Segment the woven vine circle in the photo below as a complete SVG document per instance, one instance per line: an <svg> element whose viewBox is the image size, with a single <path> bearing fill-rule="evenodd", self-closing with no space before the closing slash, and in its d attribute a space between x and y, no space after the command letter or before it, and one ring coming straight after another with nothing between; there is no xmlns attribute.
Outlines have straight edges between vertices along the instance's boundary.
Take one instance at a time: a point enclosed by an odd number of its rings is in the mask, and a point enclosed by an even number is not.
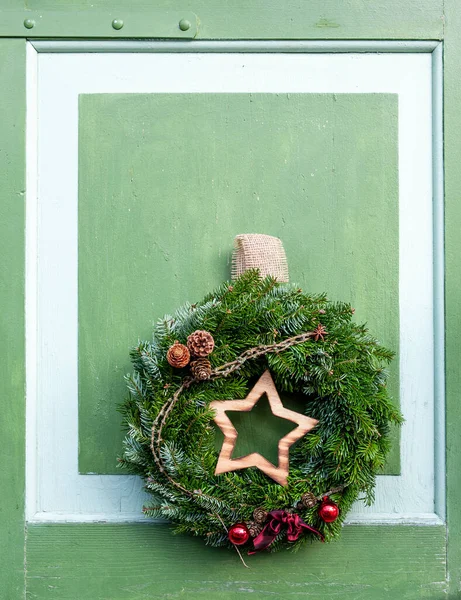
<svg viewBox="0 0 461 600"><path fill-rule="evenodd" d="M281 284L271 277L260 279L258 271L248 271L232 283L226 282L201 302L182 306L173 316L166 316L157 323L152 340L140 342L131 352L134 373L126 377L130 395L121 407L126 434L120 465L143 478L151 500L143 509L147 517L169 519L176 531L202 537L211 546L231 546L226 532L234 523L253 523L254 510L295 512L307 523L322 533L327 541L339 536L342 523L353 502L360 496L372 503L376 476L383 467L389 447L389 425L401 423L401 416L389 397L386 385L386 367L394 355L370 335L366 328L352 321L353 310L349 304L329 302L324 295L309 295L291 284ZM245 398L255 381L268 368L279 392L296 404L296 411L317 420L319 424L290 449L290 466L287 486L281 486L255 467L214 475L219 451L210 402ZM195 330L205 330L214 337L215 349L209 356L213 372L207 381L195 380L188 368L175 369L167 361L167 351L176 342L184 343ZM340 507L339 519L326 524L318 515L318 501L326 494ZM284 547L295 548L316 537L309 532L290 543L282 531L269 548L272 552Z"/></svg>

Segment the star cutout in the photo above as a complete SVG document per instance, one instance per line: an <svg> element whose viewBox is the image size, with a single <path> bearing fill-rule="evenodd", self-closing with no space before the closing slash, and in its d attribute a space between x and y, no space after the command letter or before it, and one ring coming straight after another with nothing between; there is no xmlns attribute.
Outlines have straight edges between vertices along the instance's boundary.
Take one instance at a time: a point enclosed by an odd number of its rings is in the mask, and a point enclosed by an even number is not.
<svg viewBox="0 0 461 600"><path fill-rule="evenodd" d="M215 475L255 466L282 486L286 486L289 468L289 449L291 445L315 427L318 421L284 407L282 403L269 370L266 370L261 376L246 398L227 401L212 401L209 406L217 412L214 420L224 434L224 439L216 468ZM298 426L278 441L278 466L274 465L257 452L235 459L231 458L236 442L238 434L225 411L249 412L253 408L264 393L267 394L272 413L276 416L296 423Z"/></svg>

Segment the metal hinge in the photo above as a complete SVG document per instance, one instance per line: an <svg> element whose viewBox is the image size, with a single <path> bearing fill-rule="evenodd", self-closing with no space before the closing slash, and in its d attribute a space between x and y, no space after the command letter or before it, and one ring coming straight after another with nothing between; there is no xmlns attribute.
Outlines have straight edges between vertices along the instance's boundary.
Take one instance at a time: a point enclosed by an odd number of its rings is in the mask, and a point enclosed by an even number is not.
<svg viewBox="0 0 461 600"><path fill-rule="evenodd" d="M198 17L190 11L161 11L148 9L142 10L132 10L128 8L121 8L108 11L94 10L41 11L17 10L11 10L0 11L0 37L51 38L117 38L194 39L198 32Z"/></svg>

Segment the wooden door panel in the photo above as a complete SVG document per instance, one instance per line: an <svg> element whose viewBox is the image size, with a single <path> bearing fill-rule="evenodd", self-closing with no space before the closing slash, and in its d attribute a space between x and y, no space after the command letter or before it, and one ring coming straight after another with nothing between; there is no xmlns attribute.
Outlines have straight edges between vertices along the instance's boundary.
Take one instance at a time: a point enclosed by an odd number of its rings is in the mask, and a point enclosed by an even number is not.
<svg viewBox="0 0 461 600"><path fill-rule="evenodd" d="M384 342L402 352L393 365L393 386L409 425L402 430L402 471L398 476L398 445L394 444L393 477L378 476L375 504L370 509L357 502L351 519L434 522L434 423L432 187L431 55L240 54L46 54L39 56L38 107L38 188L36 289L31 278L29 308L37 307L37 397L29 402L36 415L30 422L28 517L33 521L141 519L142 482L113 472L121 441L116 406L126 394L122 377L129 368L128 349L140 337L149 337L153 321L182 302L199 298L227 276L233 236L242 231L264 231L282 237L287 248L293 281L315 292L328 291L331 298L353 301L359 320L366 320Z"/></svg>
<svg viewBox="0 0 461 600"><path fill-rule="evenodd" d="M69 229L48 225L41 203L37 207L35 190L37 184L33 149L36 143L36 106L32 100L38 89L35 88L37 55L30 45L28 61L27 186L26 179L24 142L26 125L25 72L26 72L25 39L0 40L0 80L4 86L0 103L5 117L0 124L2 137L7 143L0 151L0 165L4 170L3 185L0 191L4 218L0 220L0 243L2 243L4 260L0 269L2 276L0 295L7 310L2 312L1 328L5 346L1 349L4 358L2 396L5 398L0 428L7 459L0 470L0 480L4 490L0 522L4 543L2 552L1 592L10 599L20 598L26 593L31 598L101 598L101 600L159 598L186 594L188 597L245 598L250 592L255 597L269 594L276 599L302 594L316 598L335 598L339 590L346 599L387 597L388 594L401 598L438 598L452 590L454 599L459 590L459 525L456 509L458 488L453 468L458 463L459 446L457 421L460 414L457 406L459 344L456 343L459 303L457 301L459 211L457 207L459 170L456 161L460 153L457 116L460 96L454 73L458 72L460 47L455 31L460 20L459 9L452 0L446 0L446 23L442 17L445 10L439 3L415 0L404 7L391 0L382 5L373 1L366 6L353 7L352 13L334 6L335 3L313 7L314 12L308 15L298 7L264 7L265 19L251 7L241 9L203 7L200 36L238 38L246 33L245 38L281 38L318 37L320 30L323 38L440 39L447 33L447 112L444 114L448 128L447 134L448 169L447 203L449 222L447 228L447 292L449 346L448 396L448 455L451 490L449 496L450 544L448 546L448 558L451 561L451 578L448 581L446 571L447 542L445 524L437 524L434 513L421 519L427 526L419 527L414 520L404 527L392 527L354 524L346 527L341 541L331 546L314 545L298 555L256 556L251 571L243 571L239 577L240 564L233 554L204 548L199 540L172 538L166 525L146 524L43 524L46 514L52 520L95 520L96 515L72 512L68 505L62 513L40 511L43 506L33 504L35 493L56 484L51 493L64 498L63 489L72 503L84 501L87 487L83 494L67 486L67 480L61 478L62 471L54 471L55 466L41 455L43 439L37 444L36 425L46 426L58 465L71 465L72 473L92 481L93 493L99 486L97 503L109 499L112 504L124 503L127 488L116 482L123 477L78 475L77 384L84 384L83 370L78 381L76 336L80 332L82 342L88 336L88 346L92 343L86 328L94 326L95 340L99 344L103 335L112 345L116 366L106 364L99 376L112 368L117 376L125 367L119 367L122 348L130 344L131 327L149 332L142 318L152 308L150 319L155 319L155 306L137 306L133 312L137 320L129 329L126 342L116 347L125 326L118 317L124 308L125 298L105 313L99 305L99 320L89 316L89 290L101 293L91 273L91 245L98 250L101 240L91 239L91 233L106 239L105 249L112 248L111 255L121 260L123 269L127 269L125 256L117 256L117 248L102 222L104 215L113 227L114 238L122 239L121 229L131 222L114 200L111 206L106 192L107 207L98 207L94 216L99 221L99 231L90 228L90 191L82 193L81 214L78 216L75 199L79 183L72 173L66 184L60 179L61 160L49 160L48 168L59 182L59 200L52 207L60 219L65 213L63 206L71 199L72 210L66 215L75 226L70 235L76 248L77 217L87 224L81 229L82 243L86 237L91 243L87 248L80 247L80 264L74 263L82 268L80 299L81 305L81 331L77 329L77 276L68 297L75 317L70 344L65 345L67 332L51 339L43 339L43 315L51 320L53 316L59 325L69 323L68 314L59 296L59 285L53 285L59 302L46 295L37 303L37 295L33 294L34 277L38 276L34 266L37 259L36 242L42 262L51 257L51 263L60 266L55 283L61 278L65 288L65 261L59 262L57 255L76 257L77 253L68 254L67 236ZM407 394L408 386L415 386L413 398L422 398L422 410L427 410L426 398L434 398L433 388L424 375L435 360L436 366L444 361L430 353L435 350L432 343L425 347L426 340L436 334L436 349L440 347L441 320L433 327L432 320L435 305L415 289L414 295L402 294L405 282L411 280L411 270L428 274L424 290L432 287L432 270L428 267L428 256L434 259L440 279L440 255L432 255L432 226L436 233L435 246L441 247L440 199L441 200L440 155L435 157L435 222L427 218L425 194L421 193L420 182L432 177L431 159L423 168L411 170L411 161L402 161L402 127L408 122L408 107L399 95L397 116L390 109L376 108L375 117L380 113L390 117L391 127L397 127L399 195L405 197L414 184L414 195L422 201L421 210L425 218L417 217L418 209L401 213L402 203L399 202L399 262L397 269L400 319L398 323L402 351L400 365L405 364L406 368L400 370L400 390ZM311 268L318 263L318 256L310 253L307 259L314 262L301 264L300 244L307 245L308 238L300 241L295 236L288 243L283 231L280 234L289 252L293 280L293 272L305 288L320 282L319 289L326 289L320 276L324 275ZM432 442L420 445L421 453L427 458L427 474L439 482L434 494L427 497L427 505L436 506L438 512L443 515L444 470L434 471L434 450L442 460L444 451L443 437L438 437L435 448ZM402 444L402 474L406 466L414 466L405 457L412 439L430 439L434 428L434 418L423 419L416 409L408 419ZM431 85L433 84L434 122L440 125L440 111L437 108L441 96L440 63L435 55L429 56L435 45L430 41L414 45L418 52L427 52L427 57L436 67L424 88L423 99L431 96ZM204 262L211 270L211 277L223 277L231 247L218 257L218 263L211 264L209 257L217 258L213 245L223 250L223 239L218 239L217 228L211 227L209 253ZM111 464L114 449L110 449L111 424L105 429L104 414L113 415L111 407L102 405L108 399L98 389L100 404L96 409L101 411L103 426L101 435L104 451L96 458L105 470L104 461ZM308 207L299 203L299 197L294 197L277 213L273 202L259 209L268 208L267 227L275 228L281 213L308 216ZM48 421L36 422L34 412L38 405L30 405L30 399L44 398L41 385L47 379L53 383L46 392L59 400L48 414ZM24 538L24 498L21 489L24 487L24 387L27 385L28 411L27 436L27 538ZM71 354L75 381L68 389L69 393L56 392L57 385L63 381L60 358L68 352ZM78 120L72 120L72 130L66 143L58 146L63 157L72 151L76 175L78 162L77 148ZM413 332L419 324L419 333L410 340L412 346L421 345L421 365L408 360L404 343L408 344L408 329L404 328L412 320ZM329 291L336 284L343 299L347 290L347 282L333 272L334 262L325 259L327 274L336 281L327 281ZM26 278L27 383L24 368L23 320L20 315L24 304L24 277ZM129 198L130 186L125 172L110 191L116 195L123 191L124 199ZM171 291L171 302L167 298L160 313L175 306L185 297L180 286ZM27 187L27 269L21 267L25 244L24 229L24 190ZM187 291L197 285L197 296L213 285L190 274ZM104 270L99 263L99 255L94 267L105 278L108 286L113 285L114 268ZM320 248L323 241L325 256L334 258L336 251L321 239L317 229L312 234ZM354 252L371 249L364 229L362 242L352 238ZM149 278L144 271L153 268L145 256L138 257L143 283L148 282ZM138 202L138 216L150 216L152 208L144 197ZM65 424L61 427L56 417L59 412L67 413L74 425L68 431ZM144 192L152 183L150 175L139 177L137 191ZM397 322L387 314L377 316L375 331L387 317L390 323L389 336ZM34 238L38 220L42 227L45 223L45 244ZM417 215L410 235L402 236L402 223L406 227L412 216ZM357 271L351 270L353 282L368 270L358 261ZM120 76L111 94L127 94ZM377 105L389 95L397 92L383 88L375 99ZM84 460L82 455L83 470L100 469L92 463L93 455ZM66 21L56 12L53 22L62 24L62 37L66 38ZM264 191L268 194L280 183L269 169L272 179ZM348 207L340 202L326 204L329 210L343 211ZM388 274L395 268L395 253L389 248ZM175 269L178 273L187 261L184 255L176 257ZM408 70L408 78L414 89L419 89L415 72ZM392 156L375 157L377 164L391 165ZM314 221L321 221L320 212L324 205L307 205L315 209ZM41 13L45 29L37 29L37 35L46 30L47 18L51 16L46 9ZM423 313L412 317L407 309L423 305ZM59 111L49 94L50 108L59 123ZM122 326L119 333L112 332L106 321ZM242 226L251 220L240 215L234 224ZM335 228L336 236L341 237L340 223L325 222ZM81 93L96 100L93 89L81 89ZM288 169L284 183L296 189ZM104 198L101 179L94 185L101 198ZM163 90L160 93L184 95L185 90ZM435 418L438 433L443 433L443 419ZM95 433L87 430L95 445L94 454L99 452ZM94 111L95 129L103 127L96 115L101 106ZM402 188L401 173L413 173ZM283 156L283 146L272 148L273 155ZM437 388L443 395L443 377L439 373ZM62 78L59 86L66 97L65 89L70 84ZM412 499L409 493L400 494L409 507ZM96 372L96 363L84 366L85 356L81 368L87 373L87 366ZM440 129L435 129L435 146L440 145ZM389 203L385 203L385 211L393 202L393 190L391 185ZM34 341L53 342L34 349ZM118 131L110 131L115 141L123 127L120 123ZM250 173L247 181L249 189L256 187ZM237 156L225 157L232 164L239 164ZM402 267L401 255L413 257ZM36 315L40 323L31 326L31 315ZM395 44L395 48L407 51L411 46ZM334 93L332 90L322 90L323 99ZM435 287L436 301L440 304L440 288ZM380 506L389 507L388 499L378 500ZM79 425L85 429L85 415L82 412ZM392 221L396 212L382 213ZM140 233L151 233L143 222ZM110 32L110 19L101 30ZM324 177L323 184L340 182ZM99 55L91 55L92 62L99 63ZM97 0L98 7L106 6L105 0ZM420 103L413 103L416 114L420 110ZM333 185L338 200L342 191ZM65 437L67 433L72 444L65 446ZM81 134L85 128L82 108ZM281 14L292 16L282 23ZM366 229L377 226L367 220ZM239 94L248 95L250 90L239 90ZM276 96L276 89L263 92ZM364 108L366 122L370 105ZM421 121L425 129L431 119ZM390 46L383 43L379 47L381 51ZM137 490L139 482L132 482L132 488ZM183 193L183 188L177 187L178 197ZM127 158L120 152L119 163ZM347 163L347 157L340 157L339 162ZM57 431L62 436L58 440L53 437ZM23 570L26 551L27 572ZM300 90L293 89L289 92L295 96ZM230 243L224 227L222 235ZM150 91L141 89L140 93L150 95ZM387 482L400 478L384 477ZM167 206L162 208L164 215L168 215ZM427 245L417 246L423 238ZM40 477L46 472L45 480L40 483ZM78 42L69 42L76 50ZM140 150L138 157L140 162L144 159ZM342 250L348 241L344 235ZM401 55L401 61L404 62L409 56ZM201 157L194 157L199 167ZM50 50L54 42L45 43ZM185 157L190 148L183 147ZM228 174L228 182L232 182L232 173ZM131 229L135 235L139 224ZM191 221L196 218L195 212L189 217ZM260 218L255 209L251 215ZM351 292L357 291L357 287L351 285ZM412 245L419 249L412 254ZM129 251L136 258L135 248ZM354 262L348 255L345 262ZM183 82L177 77L178 88ZM373 180L371 187L380 185ZM362 309L355 303L358 314ZM148 149L149 139L143 142ZM132 128L139 126L132 120ZM172 129L180 129L176 122ZM260 135L267 142L264 131ZM249 141L257 143L257 136ZM419 254L421 262L413 258ZM39 278L39 285L47 281ZM347 233L346 222L341 222ZM245 23L245 17L254 17ZM205 93L213 95L214 89ZM352 213L352 223L357 217ZM387 299L394 308L391 297ZM235 23L242 25L235 30ZM18 35L18 28L11 35ZM271 144L264 144L263 151ZM379 264L380 257L373 258ZM186 272L181 279L189 276Z"/></svg>
<svg viewBox="0 0 461 600"><path fill-rule="evenodd" d="M88 525L36 525L31 529L28 544L28 554L31 567L28 571L28 592L33 600L50 600L57 597L61 600L136 600L175 598L226 600L249 598L284 600L291 597L319 600L337 600L338 596L350 600L384 600L391 598L414 600L425 598L440 600L446 597L445 567L445 527L419 527L347 526L340 541L328 545L313 544L296 554L289 552L272 555L265 553L252 557L250 570L243 567L236 553L204 546L201 540L172 535L167 525L112 525L92 524Z"/></svg>
<svg viewBox="0 0 461 600"><path fill-rule="evenodd" d="M398 166L398 95L384 94L96 94L80 96L79 111L79 467L81 473L117 473L116 456L120 453L122 434L116 408L126 393L123 375L130 370L128 347L152 336L152 322L187 301L195 302L228 277L233 238L239 232L262 232L281 237L288 254L291 280L312 293L328 292L330 299L352 302L358 321L365 321L384 344L398 352L392 367L394 397L398 402L399 291ZM399 473L399 447L397 437L387 473Z"/></svg>

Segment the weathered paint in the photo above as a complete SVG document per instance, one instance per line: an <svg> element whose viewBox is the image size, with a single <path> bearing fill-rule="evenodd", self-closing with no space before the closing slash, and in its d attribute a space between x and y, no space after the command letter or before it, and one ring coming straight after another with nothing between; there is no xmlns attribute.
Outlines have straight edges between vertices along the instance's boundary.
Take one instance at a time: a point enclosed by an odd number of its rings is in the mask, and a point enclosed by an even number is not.
<svg viewBox="0 0 461 600"><path fill-rule="evenodd" d="M245 569L235 552L205 547L201 540L171 535L168 525L70 525L34 526L29 528L27 585L29 598L36 600L143 600L157 598L205 598L215 600L233 600L237 598L270 598L276 600L291 598L308 598L314 600L383 600L389 598L400 600L414 600L424 598L445 599L445 527L350 526L345 528L341 540L330 544L313 543L296 554L288 552L271 555L265 553L245 558L251 569Z"/></svg>
<svg viewBox="0 0 461 600"><path fill-rule="evenodd" d="M158 0L155 4L155 11L168 11L180 9L195 12L199 21L198 39L443 39L443 0L341 0L328 0L305 2L297 0L253 0L249 2L223 2L219 0L185 0L176 6L170 0ZM99 37L120 37L119 33L108 26L113 17L129 22L131 11L144 11L147 20L152 9L145 0L133 0L129 2L121 0L81 0L77 3L73 0L27 0L27 10L41 12L44 20L48 11L58 10L69 11L62 18L59 37L75 37L75 21L89 24L91 30L100 28ZM1 6L10 9L24 9L24 0L5 0ZM99 16L103 10L107 11L109 22ZM143 23L140 32L146 29ZM28 18L25 10L23 18ZM24 35L32 35L29 30ZM93 23L102 18L99 24ZM131 33L128 37L137 35Z"/></svg>
<svg viewBox="0 0 461 600"><path fill-rule="evenodd" d="M445 279L446 291L446 409L447 447L447 485L448 563L451 598L461 598L461 514L460 507L461 485L461 437L460 433L461 415L461 283L460 259L461 255L461 205L460 201L461 175L459 168L459 162L461 154L461 123L459 117L461 102L461 84L459 78L461 67L461 44L459 34L461 23L461 12L459 4L456 0L446 0L446 32L447 36L444 49L444 118L445 158L445 259L446 269Z"/></svg>
<svg viewBox="0 0 461 600"><path fill-rule="evenodd" d="M228 277L233 237L238 233L258 231L282 237L288 256L291 280L312 292L328 291L330 299L352 301L358 321L365 321L386 346L399 350L397 95L384 94L201 94L96 94L80 96L79 191L79 447L81 472L113 473L121 446L119 417L115 410L125 393L122 375L130 369L127 349L141 338L151 338L151 322L187 300L194 302ZM391 474L399 471L399 451L397 442L388 466ZM397 396L398 362L393 361L393 393Z"/></svg>
<svg viewBox="0 0 461 600"><path fill-rule="evenodd" d="M189 11L156 10L148 8L140 11L131 10L128 16L120 19L120 9L100 11L79 11L71 14L67 11L29 10L4 11L1 16L0 23L0 37L23 37L29 34L35 38L47 38L60 37L65 30L67 36L75 38L98 38L102 37L125 38L135 37L140 38L193 39L197 33L197 16Z"/></svg>
<svg viewBox="0 0 461 600"><path fill-rule="evenodd" d="M10 41L0 40L0 133L0 171L1 175L0 196L0 374L1 403L0 436L2 446L0 465L0 486L2 496L0 502L0 566L0 597L13 600L21 597L24 583L24 504L25 418L24 287L24 268L25 249L24 245L25 155L25 42L21 40Z"/></svg>
<svg viewBox="0 0 461 600"><path fill-rule="evenodd" d="M445 80L447 255L447 328L448 514L450 529L448 549L450 595L445 593L443 528L366 528L372 535L356 537L355 542L322 548L324 554L316 572L322 578L317 598L358 598L357 589L366 598L449 598L456 600L460 597L461 563L461 518L459 508L461 485L459 470L461 455L459 392L461 382L459 370L460 297L461 283L459 270L461 214L458 195L461 184L459 165L461 131L459 122L461 53L461 14L458 0L378 0L311 2L308 10L297 2L260 2L231 7L203 0L198 4L189 2L183 7L197 10L206 22L201 31L202 37L259 38L305 39L313 35L313 27L305 25L311 14L333 19L341 28L319 28L314 37L352 39L446 39ZM184 540L160 534L153 526L126 533L132 528L112 526L112 535L94 525L57 528L30 528L28 543L29 598L36 598L112 598L145 598L180 596L188 597L186 591L194 577L204 581L195 595L216 597L210 581L214 576L213 561L222 559L191 540L183 545ZM12 384L9 366L22 363L22 292L23 220L15 194L23 189L24 154L22 145L24 121L24 45L15 39L1 42L2 138L1 162L9 167L2 176L1 228L2 262L1 306L8 309L2 312L2 333L6 331L8 343L1 346L5 359L1 363L6 376L0 379L3 399L1 427L3 452L11 452L10 461L2 461L1 473L2 493L0 528L2 536L0 582L1 594L9 600L24 598L22 564L24 540L22 533L22 487L24 424L23 399L24 374L16 370L17 380ZM284 597L299 592L309 575L311 556L299 566L292 555L278 557L287 568L273 577L274 563L266 561L267 556L257 557L260 581L270 582L267 596L276 590ZM220 592L254 596L243 584L234 592L239 580L245 582L246 572L229 557L229 570L218 569ZM58 9L66 6L76 9L114 5L112 1L28 0L28 7ZM2 0L2 9L24 8L24 0ZM144 3L118 0L117 6L127 8ZM190 575L189 564L197 565L197 575ZM385 545L381 535L384 530L389 533ZM349 575L348 588L343 595L344 581ZM56 582L61 586L61 597L56 594ZM293 573L296 578L294 586L289 583ZM345 528L345 538L350 536L350 528ZM443 5L447 22L445 35ZM318 589L311 582L309 591Z"/></svg>

